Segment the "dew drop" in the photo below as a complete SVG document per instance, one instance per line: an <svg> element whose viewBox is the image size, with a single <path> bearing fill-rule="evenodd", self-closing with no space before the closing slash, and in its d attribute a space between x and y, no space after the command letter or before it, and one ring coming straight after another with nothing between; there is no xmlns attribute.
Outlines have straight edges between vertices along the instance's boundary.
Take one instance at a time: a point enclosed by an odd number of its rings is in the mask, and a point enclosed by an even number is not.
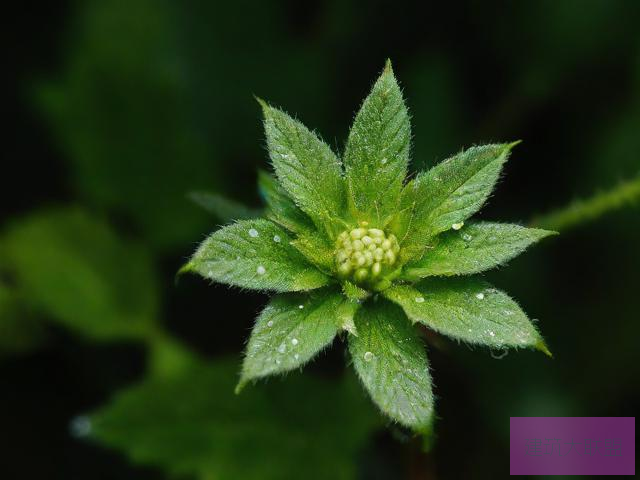
<svg viewBox="0 0 640 480"><path fill-rule="evenodd" d="M490 331L488 332L491 337L494 337L495 335L496 334L492 331Z"/></svg>
<svg viewBox="0 0 640 480"><path fill-rule="evenodd" d="M291 339L292 346L293 345L298 345L299 342L298 339L295 338Z"/></svg>
<svg viewBox="0 0 640 480"><path fill-rule="evenodd" d="M485 297L484 293L480 292L475 295L477 299L481 300L485 298Z"/></svg>
<svg viewBox="0 0 640 480"><path fill-rule="evenodd" d="M297 360L299 359L299 354L295 353L297 354L294 354L294 359Z"/></svg>
<svg viewBox="0 0 640 480"><path fill-rule="evenodd" d="M82 415L76 417L72 419L69 425L69 430L72 436L79 438L81 437L85 437L91 433L92 427L91 420L86 416Z"/></svg>
<svg viewBox="0 0 640 480"><path fill-rule="evenodd" d="M370 362L373 359L374 355L372 352L368 351L364 353L363 357L366 362Z"/></svg>
<svg viewBox="0 0 640 480"><path fill-rule="evenodd" d="M464 226L464 222L459 222L461 223L456 223L452 224L451 228L454 230L459 230Z"/></svg>
<svg viewBox="0 0 640 480"><path fill-rule="evenodd" d="M415 300L416 303L423 303L425 301L424 297L416 297Z"/></svg>
<svg viewBox="0 0 640 480"><path fill-rule="evenodd" d="M279 243L281 242L281 237L278 235L274 235L273 240L274 242Z"/></svg>
<svg viewBox="0 0 640 480"><path fill-rule="evenodd" d="M462 239L466 242L470 242L471 241L473 237L470 235L466 233L465 233L461 235Z"/></svg>
<svg viewBox="0 0 640 480"><path fill-rule="evenodd" d="M383 164L383 165L387 163L387 161L388 161L386 157L385 157L381 159L381 164Z"/></svg>
<svg viewBox="0 0 640 480"><path fill-rule="evenodd" d="M256 270L257 274L262 275L264 275L266 272L265 266L259 265Z"/></svg>
<svg viewBox="0 0 640 480"><path fill-rule="evenodd" d="M267 322L267 326L269 327L273 327L274 322L271 320Z"/></svg>
<svg viewBox="0 0 640 480"><path fill-rule="evenodd" d="M250 237L255 238L259 236L259 232L256 229L252 228L251 228L248 233L249 233Z"/></svg>
<svg viewBox="0 0 640 480"><path fill-rule="evenodd" d="M286 350L286 346L283 342L277 349L279 353L284 354Z"/></svg>
<svg viewBox="0 0 640 480"><path fill-rule="evenodd" d="M304 305L302 304L301 304L297 307L300 309L304 309Z"/></svg>

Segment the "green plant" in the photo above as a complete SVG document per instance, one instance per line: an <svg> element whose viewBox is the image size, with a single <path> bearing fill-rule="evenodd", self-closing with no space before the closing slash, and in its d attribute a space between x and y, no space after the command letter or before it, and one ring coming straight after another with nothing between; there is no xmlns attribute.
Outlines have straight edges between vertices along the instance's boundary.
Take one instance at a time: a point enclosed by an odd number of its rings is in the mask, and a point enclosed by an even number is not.
<svg viewBox="0 0 640 480"><path fill-rule="evenodd" d="M515 301L483 280L472 276L502 264L522 252L531 244L555 232L507 224L467 221L486 202L514 145L519 142L476 146L461 152L406 182L411 137L409 115L389 62L354 120L342 159L296 119L258 99L263 111L268 147L276 178L263 172L259 184L267 205L266 218L240 220L217 231L204 241L183 269L224 284L278 293L257 318L248 346L237 391L253 380L299 368L345 331L353 364L363 384L378 407L392 419L421 433L431 428L434 406L428 360L414 323L421 324L455 339L499 349L531 346L550 354L541 336Z"/></svg>

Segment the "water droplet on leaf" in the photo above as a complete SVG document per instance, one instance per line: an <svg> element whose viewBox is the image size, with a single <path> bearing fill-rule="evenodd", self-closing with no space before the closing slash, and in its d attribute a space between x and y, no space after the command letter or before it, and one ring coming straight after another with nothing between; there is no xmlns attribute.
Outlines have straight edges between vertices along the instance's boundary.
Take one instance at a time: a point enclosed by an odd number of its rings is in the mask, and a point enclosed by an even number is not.
<svg viewBox="0 0 640 480"><path fill-rule="evenodd" d="M366 362L370 362L373 359L374 355L372 352L368 351L366 351L363 357Z"/></svg>
<svg viewBox="0 0 640 480"><path fill-rule="evenodd" d="M250 237L255 238L259 236L259 232L256 229L252 228L249 231L249 233Z"/></svg>
<svg viewBox="0 0 640 480"><path fill-rule="evenodd" d="M266 270L264 266L260 265L259 265L256 270L257 274L262 275L266 273Z"/></svg>

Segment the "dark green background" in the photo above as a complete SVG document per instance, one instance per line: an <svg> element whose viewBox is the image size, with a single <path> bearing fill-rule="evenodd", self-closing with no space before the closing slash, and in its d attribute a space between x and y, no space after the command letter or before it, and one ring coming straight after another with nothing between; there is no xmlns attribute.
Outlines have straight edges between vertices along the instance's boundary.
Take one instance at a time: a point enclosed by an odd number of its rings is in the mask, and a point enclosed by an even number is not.
<svg viewBox="0 0 640 480"><path fill-rule="evenodd" d="M413 118L413 169L422 169L471 144L522 139L506 168L504 179L480 215L484 219L521 222L638 174L640 164L640 3L634 1L432 2L333 1L109 2L20 2L5 13L5 127L0 210L0 294L7 293L9 308L0 311L0 478L167 479L161 468L134 466L122 454L69 435L70 419L104 405L114 392L135 384L145 376L148 352L133 334L111 340L109 330L134 303L136 314L159 323L210 362L238 355L266 296L208 284L197 278L185 278L176 286L173 275L202 238L221 223L185 199L189 191L207 189L258 207L256 169L268 167L256 94L288 110L341 150L354 113L387 58L391 58ZM516 298L539 326L556 358L551 360L536 352L517 351L498 361L485 349L472 349L440 337L426 336L438 402L437 441L430 455L423 455L405 432L382 426L353 455L359 479L499 478L506 475L509 416L634 416L639 402L640 334L638 303L640 260L640 211L634 206L551 239L487 277ZM75 303L90 280L78 281L78 292L59 288L60 272L75 278L75 257L90 257L120 304L111 314L96 318L111 306L94 306L90 295ZM46 234L60 224L51 210L71 207L81 211L69 253L49 265L47 249L58 244ZM307 370L310 375L336 382L345 374L343 347L337 343ZM331 415L322 395L298 393L312 415ZM35 218L51 217L53 226L20 230ZM97 334L80 324L86 320L109 332ZM248 449L229 462L261 455ZM93 221L100 222L94 231L82 230ZM227 390L215 394L234 400Z"/></svg>

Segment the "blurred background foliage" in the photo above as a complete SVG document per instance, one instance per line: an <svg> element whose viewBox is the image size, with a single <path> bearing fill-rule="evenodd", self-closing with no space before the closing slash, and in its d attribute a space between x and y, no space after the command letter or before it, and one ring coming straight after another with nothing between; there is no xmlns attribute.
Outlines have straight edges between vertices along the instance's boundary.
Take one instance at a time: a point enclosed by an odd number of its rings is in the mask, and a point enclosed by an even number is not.
<svg viewBox="0 0 640 480"><path fill-rule="evenodd" d="M481 214L484 218L522 222L640 173L640 3L621 0L494 2L275 1L191 2L102 0L12 4L4 33L9 62L6 107L10 131L5 140L0 210L0 407L2 478L188 479L283 478L398 479L499 478L507 474L508 416L634 416L639 403L640 327L636 296L640 288L640 218L637 206L617 211L546 242L489 277L515 297L538 323L556 357L552 361L534 352L514 352L503 358L426 333L438 398L437 441L429 454L421 453L419 441L380 418L343 366L346 357L338 344L306 369L233 395L241 348L266 297L184 278L176 286L173 276L199 240L229 218L216 217L252 215L260 206L256 183L258 169L268 168L255 93L295 114L340 150L355 111L386 58L391 56L414 119L413 168L426 168L466 145L523 138L493 199Z"/></svg>

